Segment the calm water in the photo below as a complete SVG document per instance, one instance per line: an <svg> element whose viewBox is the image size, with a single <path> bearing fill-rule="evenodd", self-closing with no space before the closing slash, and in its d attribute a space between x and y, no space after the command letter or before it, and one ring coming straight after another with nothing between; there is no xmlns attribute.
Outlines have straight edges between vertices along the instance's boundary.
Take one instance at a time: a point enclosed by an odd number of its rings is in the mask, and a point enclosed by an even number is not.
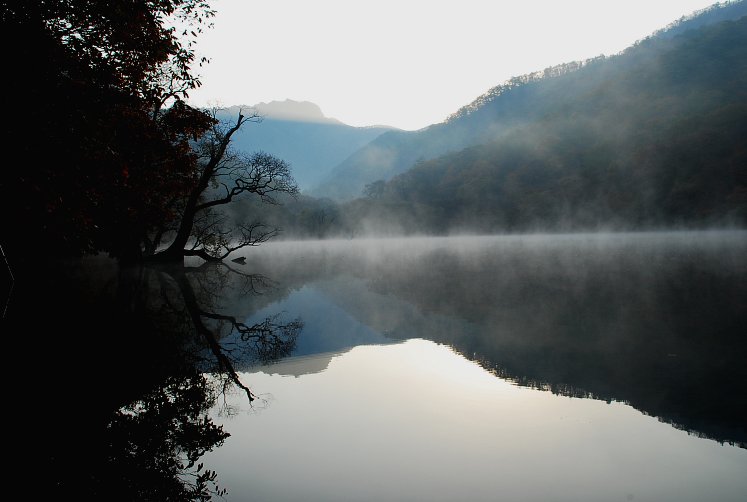
<svg viewBox="0 0 747 502"><path fill-rule="evenodd" d="M225 487L227 500L289 501L576 500L603 501L743 501L747 490L747 231L390 239L266 244L246 252L247 264L120 270L105 257L18 279L2 329L17 343L9 353L21 362L12 414L20 425L13 433L23 471L41 473L39 485L21 489L27 496L43 489L76 499L189 500Z"/></svg>
<svg viewBox="0 0 747 502"><path fill-rule="evenodd" d="M243 393L234 393L213 408L213 418L231 434L223 446L206 455L204 463L217 471L232 500L595 500L743 500L747 491L747 458L745 426L745 340L747 288L747 233L688 233L499 237L270 244L252 254L251 269L275 280L275 294L256 305L248 325L275 313L305 324L289 356L268 364L236 361L240 377L259 398L250 404ZM230 334L222 339L226 347L236 342Z"/></svg>

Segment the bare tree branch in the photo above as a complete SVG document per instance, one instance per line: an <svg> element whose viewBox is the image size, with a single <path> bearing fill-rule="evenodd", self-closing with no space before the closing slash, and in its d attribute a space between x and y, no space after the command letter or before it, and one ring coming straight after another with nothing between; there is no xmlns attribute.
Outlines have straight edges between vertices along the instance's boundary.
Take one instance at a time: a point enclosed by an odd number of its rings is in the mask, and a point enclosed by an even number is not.
<svg viewBox="0 0 747 502"><path fill-rule="evenodd" d="M298 194L298 187L291 174L290 166L284 161L264 152L259 152L249 155L238 154L229 148L231 137L247 122L258 122L262 118L253 112L245 116L240 111L234 124L221 124L216 121L210 132L196 143L194 148L200 167L199 179L183 205L181 220L172 242L167 249L154 255L154 259L173 261L189 256L195 256L208 261L222 260L238 249L263 243L280 233L277 228L271 228L257 222L227 226L225 217L219 215L212 210L233 201L243 195L257 195L264 203L277 204L276 194L283 193L294 195ZM222 186L224 195L211 194L210 187L216 190ZM162 231L154 237L153 241L161 241ZM213 117L217 118L217 110L213 110ZM153 249L153 242L145 244Z"/></svg>
<svg viewBox="0 0 747 502"><path fill-rule="evenodd" d="M218 205L230 203L235 197L245 193L258 194L265 203L277 204L274 193L288 193L294 195L298 193L298 189L292 177L290 167L286 162L271 155L263 152L257 152L249 156L244 156L235 160L231 166L222 166L220 172L216 170L216 176L226 177L232 185L230 190L225 182L220 182L226 188L226 196L198 204L196 208L198 211Z"/></svg>

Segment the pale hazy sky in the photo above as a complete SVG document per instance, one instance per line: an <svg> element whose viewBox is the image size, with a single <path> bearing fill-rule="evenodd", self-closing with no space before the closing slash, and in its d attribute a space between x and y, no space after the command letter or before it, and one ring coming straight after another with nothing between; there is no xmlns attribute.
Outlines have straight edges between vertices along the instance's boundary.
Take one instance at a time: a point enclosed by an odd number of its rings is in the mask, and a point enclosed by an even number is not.
<svg viewBox="0 0 747 502"><path fill-rule="evenodd" d="M200 106L226 106L289 99L315 102L326 115L356 126L383 124L413 130L437 123L490 88L510 78L564 62L614 54L682 16L715 3L711 0L374 0L212 0L217 13L213 28L198 40L199 54L208 56L212 62L199 70L204 86L191 94L191 103Z"/></svg>

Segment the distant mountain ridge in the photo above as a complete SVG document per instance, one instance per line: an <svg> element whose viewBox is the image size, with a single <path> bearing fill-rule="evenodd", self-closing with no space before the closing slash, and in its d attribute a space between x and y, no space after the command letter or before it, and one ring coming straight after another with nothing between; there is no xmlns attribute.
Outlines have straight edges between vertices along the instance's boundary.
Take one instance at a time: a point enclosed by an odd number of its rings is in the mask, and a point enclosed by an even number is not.
<svg viewBox="0 0 747 502"><path fill-rule="evenodd" d="M326 117L319 106L309 101L298 101L287 99L282 101L261 102L251 106L243 106L244 109L253 109L262 116L268 119L290 121L335 124L344 124L340 121L333 118ZM232 110L240 107L234 106L229 108Z"/></svg>
<svg viewBox="0 0 747 502"><path fill-rule="evenodd" d="M380 135L369 144L355 152L334 168L325 179L310 191L312 195L332 198L342 201L360 197L365 186L377 180L388 180L406 171L418 163L469 147L489 143L518 128L535 122L555 108L558 98L569 92L579 96L586 92L598 92L594 85L606 80L610 72L625 75L625 71L646 62L638 60L635 50L643 41L616 56L593 58L587 61L566 63L527 75L516 77L490 90L453 114L446 121L415 132L391 131ZM747 14L747 3L740 1L719 4L676 22L648 39L673 39L682 33L728 19L737 19ZM597 69L584 72L582 78L591 78L595 82L584 82L573 74L589 66Z"/></svg>
<svg viewBox="0 0 747 502"><path fill-rule="evenodd" d="M217 118L234 121L240 109L245 114L255 112L263 118L260 122L247 124L233 136L232 144L235 149L245 152L264 151L286 161L291 165L292 173L302 191L318 184L329 175L332 169L350 155L383 133L394 129L385 126L375 127L354 127L345 124L336 119L326 117L318 105L307 101L284 100L252 105L232 106L221 110Z"/></svg>

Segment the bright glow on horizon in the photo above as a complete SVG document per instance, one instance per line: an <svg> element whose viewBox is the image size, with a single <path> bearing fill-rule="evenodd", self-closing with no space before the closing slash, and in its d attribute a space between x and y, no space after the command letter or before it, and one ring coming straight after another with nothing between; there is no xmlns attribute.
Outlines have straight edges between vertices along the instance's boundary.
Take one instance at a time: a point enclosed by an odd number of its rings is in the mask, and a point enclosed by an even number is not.
<svg viewBox="0 0 747 502"><path fill-rule="evenodd" d="M618 53L637 41L683 16L716 3L710 0L563 0L490 0L380 0L376 2L341 0L275 0L271 1L215 0L211 3L217 11L215 26L198 40L198 51L212 62L199 70L204 87L192 92L190 102L197 106L223 106L285 100L310 101L320 106L325 115L355 126L383 124L412 130L443 121L447 116L507 79L565 62Z"/></svg>

